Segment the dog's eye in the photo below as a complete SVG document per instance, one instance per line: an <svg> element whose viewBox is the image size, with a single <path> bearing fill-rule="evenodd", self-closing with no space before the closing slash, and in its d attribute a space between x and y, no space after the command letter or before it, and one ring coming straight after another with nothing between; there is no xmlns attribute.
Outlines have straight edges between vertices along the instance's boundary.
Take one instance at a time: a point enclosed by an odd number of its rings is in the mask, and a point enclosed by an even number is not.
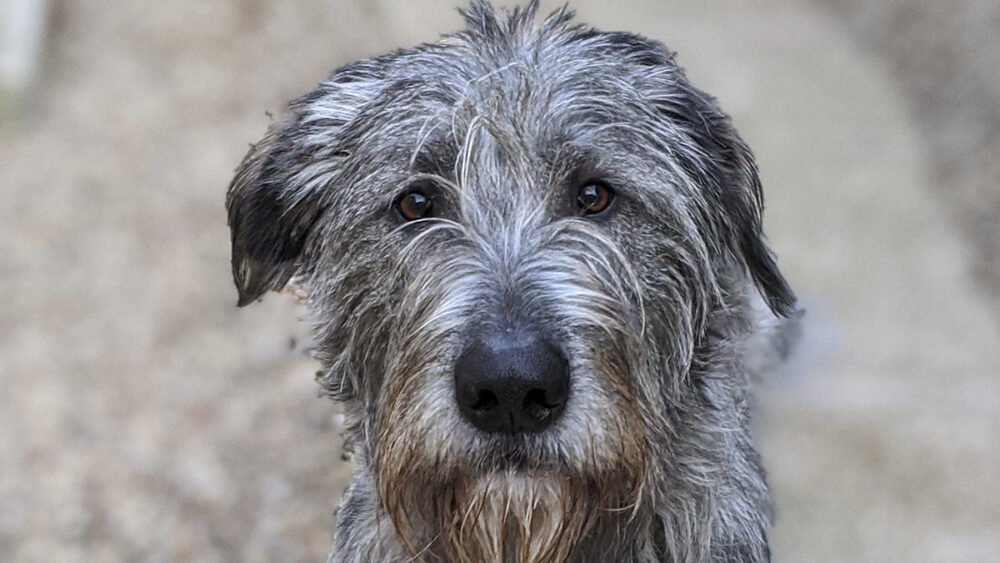
<svg viewBox="0 0 1000 563"><path fill-rule="evenodd" d="M412 221L426 217L430 213L432 206L432 202L431 198L420 190L414 189L403 194L396 202L396 207L401 216L408 221Z"/></svg>
<svg viewBox="0 0 1000 563"><path fill-rule="evenodd" d="M581 187L578 191L576 204L582 214L589 215L594 215L602 212L607 209L613 200L614 195L610 188L599 182L588 182Z"/></svg>

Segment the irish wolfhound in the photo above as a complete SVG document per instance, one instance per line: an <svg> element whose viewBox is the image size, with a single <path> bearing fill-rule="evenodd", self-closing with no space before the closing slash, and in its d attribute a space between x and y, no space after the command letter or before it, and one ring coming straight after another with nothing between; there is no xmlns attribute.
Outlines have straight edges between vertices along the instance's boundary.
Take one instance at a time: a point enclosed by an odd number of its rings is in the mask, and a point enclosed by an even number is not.
<svg viewBox="0 0 1000 563"><path fill-rule="evenodd" d="M753 156L713 98L691 85L663 44L633 34L602 32L573 22L565 9L536 22L536 6L499 13L478 0L464 14L467 28L440 41L346 65L290 106L290 112L247 154L227 194L234 272L242 306L292 281L307 294L324 389L345 406L347 447L356 470L339 511L331 562L767 561L768 492L749 429L749 385L742 344L756 330L752 303L760 295L774 314L788 316L795 300L761 236L762 195Z"/></svg>

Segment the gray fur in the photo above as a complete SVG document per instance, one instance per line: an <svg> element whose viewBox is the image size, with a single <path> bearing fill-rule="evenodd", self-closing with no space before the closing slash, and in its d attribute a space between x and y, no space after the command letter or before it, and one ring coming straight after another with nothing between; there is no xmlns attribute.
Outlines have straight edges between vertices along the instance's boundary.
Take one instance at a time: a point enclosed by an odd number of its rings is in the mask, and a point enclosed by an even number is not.
<svg viewBox="0 0 1000 563"><path fill-rule="evenodd" d="M344 66L291 106L290 114L248 153L230 188L227 203L233 240L233 268L242 306L293 281L305 291L315 330L323 389L344 404L355 477L344 497L330 562L405 561L767 561L768 492L749 430L749 377L742 346L754 332L756 290L775 314L788 317L795 301L762 238L762 196L753 157L713 98L689 84L672 54L656 41L625 33L604 33L574 23L563 9L536 23L535 5L501 14L477 1L464 14L468 28L443 40ZM460 417L454 398L452 365L477 327L529 326L558 344L571 361L571 395L564 415L547 433L511 436L483 435ZM575 189L587 179L602 179L616 191L615 208L600 218L580 217L573 209ZM392 207L398 195L415 181L434 186L434 217L404 224Z"/></svg>

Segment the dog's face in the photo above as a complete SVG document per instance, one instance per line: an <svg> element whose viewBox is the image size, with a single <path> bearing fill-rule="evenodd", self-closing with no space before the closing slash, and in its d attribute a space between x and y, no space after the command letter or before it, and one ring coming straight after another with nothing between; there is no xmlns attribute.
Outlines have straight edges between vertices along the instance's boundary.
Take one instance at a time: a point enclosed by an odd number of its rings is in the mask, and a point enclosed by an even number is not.
<svg viewBox="0 0 1000 563"><path fill-rule="evenodd" d="M751 155L713 99L691 86L663 46L637 36L568 25L568 15L559 12L533 30L530 13L519 12L503 23L481 5L467 15L470 30L435 43L345 66L292 106L292 113L251 150L232 184L228 200L235 276L243 305L295 278L308 294L327 388L347 404L354 446L375 477L381 501L405 542L417 552L433 533L458 560L501 551L511 525L537 538L516 549L564 556L601 510L635 508L645 482L662 469L650 462L671 439L673 421L666 414L682 406L689 372L713 322L754 283L776 313L790 310L793 299L761 238L761 192Z"/></svg>

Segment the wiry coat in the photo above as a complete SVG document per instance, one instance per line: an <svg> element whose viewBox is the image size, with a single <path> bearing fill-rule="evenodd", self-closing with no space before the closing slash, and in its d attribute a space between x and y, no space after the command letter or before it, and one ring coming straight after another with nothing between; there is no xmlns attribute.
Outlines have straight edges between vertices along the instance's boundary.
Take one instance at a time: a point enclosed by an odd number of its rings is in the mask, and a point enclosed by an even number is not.
<svg viewBox="0 0 1000 563"><path fill-rule="evenodd" d="M294 279L308 293L324 389L345 405L354 476L339 513L331 562L454 561L766 561L769 506L766 484L749 432L748 381L741 345L755 328L750 303L755 287L778 316L792 313L795 301L764 243L761 231L762 195L753 157L713 98L692 86L662 44L630 33L606 33L573 23L565 10L536 23L534 6L498 16L488 4L476 2L464 13L468 29L432 43L343 66L306 96L292 103L290 114L250 151L232 183L227 201L233 238L233 267L242 306ZM456 357L478 326L529 326L559 346L570 360L572 387L565 414L548 432L512 436L481 433L460 418L455 405L453 375ZM614 190L613 208L599 217L581 217L572 204L579 185L596 179ZM433 194L433 217L405 223L393 207L400 194L415 185Z"/></svg>

